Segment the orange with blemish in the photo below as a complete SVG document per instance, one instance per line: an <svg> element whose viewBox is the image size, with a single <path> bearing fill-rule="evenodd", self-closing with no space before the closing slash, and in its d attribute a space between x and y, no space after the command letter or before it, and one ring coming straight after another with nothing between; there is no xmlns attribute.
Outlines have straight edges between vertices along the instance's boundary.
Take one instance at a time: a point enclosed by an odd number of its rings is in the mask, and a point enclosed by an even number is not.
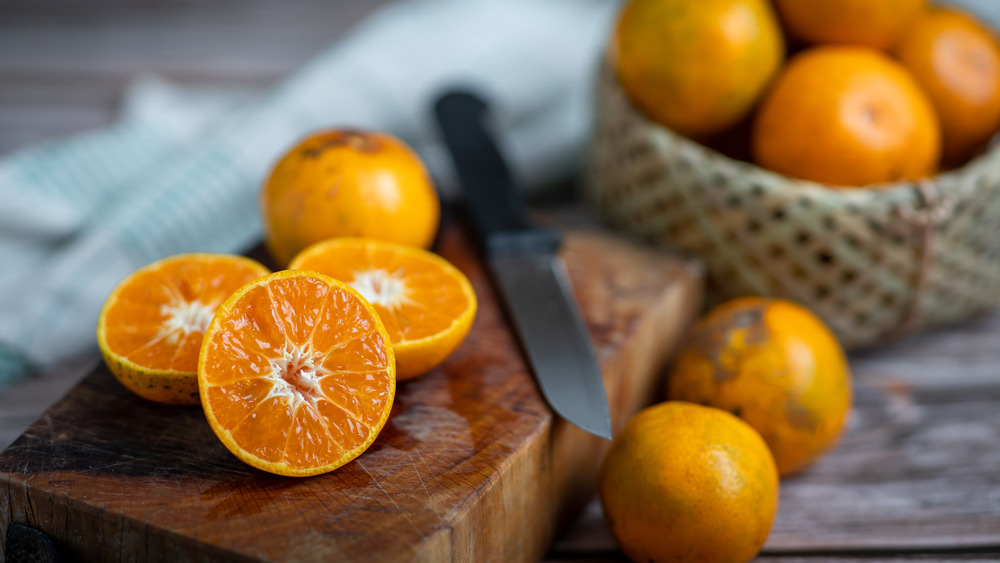
<svg viewBox="0 0 1000 563"><path fill-rule="evenodd" d="M843 431L852 403L852 388L849 367L840 345L824 324L805 308L788 301L751 297L733 300L716 307L693 327L673 366L668 382L668 398L712 406L731 412L745 420L759 432L772 450L782 476L802 470L833 446Z"/></svg>
<svg viewBox="0 0 1000 563"><path fill-rule="evenodd" d="M633 561L661 561L694 562L708 561L745 562L754 557L768 536L777 509L779 478L772 455L758 433L744 422L724 411L684 402L665 402L640 411L616 436L602 466L600 481L600 494L606 521L625 554Z"/></svg>
<svg viewBox="0 0 1000 563"><path fill-rule="evenodd" d="M296 145L277 162L262 189L261 204L267 247L277 263L287 265L294 255L311 244L334 237L365 237L425 248L432 244L439 224L440 204L432 182L421 160L407 145L387 133L349 130L329 130L313 134Z"/></svg>

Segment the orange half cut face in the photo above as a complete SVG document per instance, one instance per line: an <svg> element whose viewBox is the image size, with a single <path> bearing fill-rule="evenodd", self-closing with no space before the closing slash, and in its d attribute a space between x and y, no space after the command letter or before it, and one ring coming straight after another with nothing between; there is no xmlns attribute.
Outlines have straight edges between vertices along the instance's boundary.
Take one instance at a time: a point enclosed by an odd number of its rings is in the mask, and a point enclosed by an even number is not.
<svg viewBox="0 0 1000 563"><path fill-rule="evenodd" d="M396 384L395 358L387 330L370 304L346 284L317 272L286 270L256 280L242 287L220 307L206 333L199 357L198 380L203 409L214 432L232 453L251 466L279 475L306 476L332 471L357 457L370 446L386 422L393 402Z"/></svg>
<svg viewBox="0 0 1000 563"><path fill-rule="evenodd" d="M370 302L385 324L392 341L397 360L397 379L404 380L417 377L438 365L454 352L470 331L477 308L477 298L467 277L447 260L433 253L419 248L381 241L356 238L337 238L318 243L306 249L292 260L290 268L317 271L349 284Z"/></svg>
<svg viewBox="0 0 1000 563"><path fill-rule="evenodd" d="M216 311L223 301L244 284L269 272L264 266L253 260L236 255L196 253L175 255L149 264L133 272L116 286L107 299L98 319L97 340L109 370L126 388L147 399L172 404L198 404L197 363L204 333Z"/></svg>

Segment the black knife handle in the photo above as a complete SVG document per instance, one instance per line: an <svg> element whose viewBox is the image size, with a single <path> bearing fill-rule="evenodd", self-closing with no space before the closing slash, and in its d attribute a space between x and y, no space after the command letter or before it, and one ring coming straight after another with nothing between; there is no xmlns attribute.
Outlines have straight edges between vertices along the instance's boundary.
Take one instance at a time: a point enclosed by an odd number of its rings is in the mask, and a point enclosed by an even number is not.
<svg viewBox="0 0 1000 563"><path fill-rule="evenodd" d="M489 128L489 108L484 100L472 93L463 91L453 91L440 96L435 105L435 112L446 145L452 157L464 195L467 211L488 255L493 256L515 253L555 252L561 244L561 238L557 232L533 227L527 218L522 198Z"/></svg>

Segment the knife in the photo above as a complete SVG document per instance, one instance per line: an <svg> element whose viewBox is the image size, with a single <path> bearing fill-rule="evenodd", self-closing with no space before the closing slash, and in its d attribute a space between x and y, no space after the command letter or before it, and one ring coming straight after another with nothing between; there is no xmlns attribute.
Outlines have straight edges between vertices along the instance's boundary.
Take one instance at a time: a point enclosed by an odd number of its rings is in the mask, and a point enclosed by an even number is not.
<svg viewBox="0 0 1000 563"><path fill-rule="evenodd" d="M519 192L488 127L489 111L485 101L470 92L454 91L441 96L435 104L435 112L444 140L453 160L469 216L482 245L488 267L499 289L522 346L545 398L553 410L569 422L588 432L608 439L612 437L609 409L602 376L592 344L575 301L564 263L558 255L562 240L558 233L531 225Z"/></svg>

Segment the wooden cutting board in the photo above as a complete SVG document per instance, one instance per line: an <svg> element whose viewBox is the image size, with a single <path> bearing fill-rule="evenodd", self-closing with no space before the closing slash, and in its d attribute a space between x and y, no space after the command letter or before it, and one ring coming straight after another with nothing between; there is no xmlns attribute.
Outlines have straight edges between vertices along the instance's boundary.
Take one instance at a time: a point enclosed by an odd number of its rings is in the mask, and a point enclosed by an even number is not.
<svg viewBox="0 0 1000 563"><path fill-rule="evenodd" d="M150 403L128 393L101 365L0 455L0 546L6 543L8 523L26 524L52 536L63 552L86 561L214 561L223 560L324 561L472 560L535 561L543 555L558 526L591 498L599 465L608 442L584 433L553 415L543 401L478 258L457 225L447 225L435 249L469 275L481 303L476 320L467 340L443 366L418 379L400 384L389 421L371 448L356 460L329 474L305 479L278 477L248 467L231 455L213 435L199 407L174 407ZM661 367L701 302L701 279L696 267L593 231L568 233L563 255L601 362L615 429L620 428L628 416L657 396Z"/></svg>

